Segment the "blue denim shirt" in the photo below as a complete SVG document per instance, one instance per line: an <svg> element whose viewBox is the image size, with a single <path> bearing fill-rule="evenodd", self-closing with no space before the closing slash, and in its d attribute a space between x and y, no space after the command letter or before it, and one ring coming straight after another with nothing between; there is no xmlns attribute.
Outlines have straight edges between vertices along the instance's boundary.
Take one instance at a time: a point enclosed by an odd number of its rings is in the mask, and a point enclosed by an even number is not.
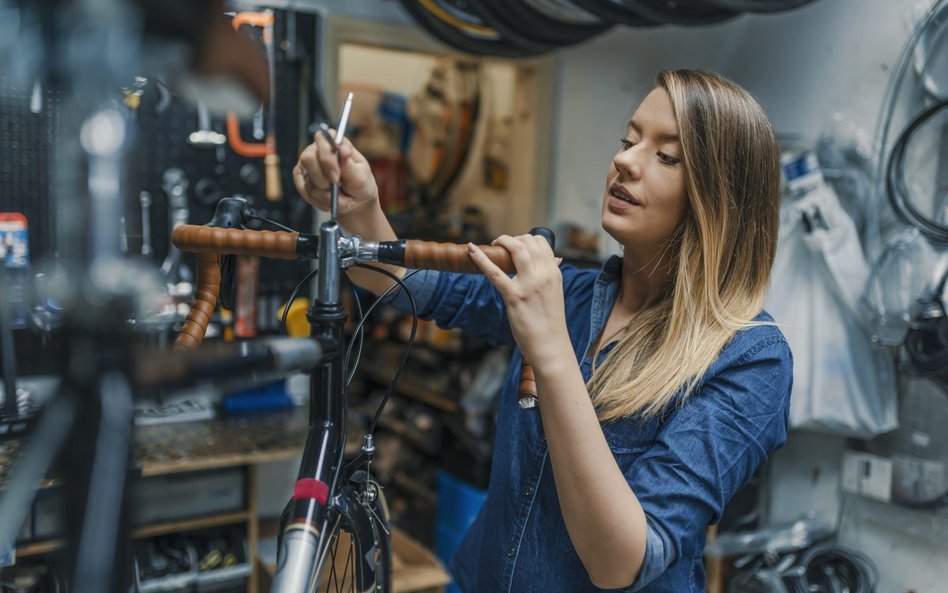
<svg viewBox="0 0 948 593"><path fill-rule="evenodd" d="M624 590L652 593L705 592L705 573L702 558L706 527L718 521L728 500L787 438L792 366L791 352L780 330L768 324L740 331L723 349L687 402L657 419L629 418L601 425L613 455L647 516L645 559L636 581ZM499 403L496 437L487 499L449 566L458 585L465 593L596 591L569 538L561 512L539 411L519 409L516 401L522 356L516 348ZM494 344L514 344L500 296L484 276L423 271L407 279L421 317L434 320L442 327L457 328ZM614 256L598 271L562 266L568 330L585 381L592 372L592 344L603 330L618 291L621 260ZM397 293L389 301L407 311L407 299ZM757 321L773 321L763 311Z"/></svg>

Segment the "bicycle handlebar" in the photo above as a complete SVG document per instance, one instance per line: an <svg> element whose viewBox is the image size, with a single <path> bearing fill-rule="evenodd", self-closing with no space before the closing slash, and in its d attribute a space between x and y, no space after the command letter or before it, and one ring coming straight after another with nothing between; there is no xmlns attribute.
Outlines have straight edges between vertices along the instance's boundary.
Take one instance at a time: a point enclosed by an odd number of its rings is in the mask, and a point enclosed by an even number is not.
<svg viewBox="0 0 948 593"><path fill-rule="evenodd" d="M180 225L172 231L172 243L179 249L197 254L196 287L194 304L174 345L175 349L190 349L196 347L203 339L219 294L221 277L219 267L220 255L244 255L289 260L317 258L317 238L313 235L292 232L225 228L191 225ZM468 273L479 273L479 269L472 262L466 245L415 240L406 240L383 242L363 242L357 236L344 239L348 242L341 251L344 259L348 257L357 261L374 261L412 268ZM534 374L530 365L523 361L518 395L520 408L535 408L537 395ZM503 246L480 246L490 260L506 273L516 272L509 252Z"/></svg>

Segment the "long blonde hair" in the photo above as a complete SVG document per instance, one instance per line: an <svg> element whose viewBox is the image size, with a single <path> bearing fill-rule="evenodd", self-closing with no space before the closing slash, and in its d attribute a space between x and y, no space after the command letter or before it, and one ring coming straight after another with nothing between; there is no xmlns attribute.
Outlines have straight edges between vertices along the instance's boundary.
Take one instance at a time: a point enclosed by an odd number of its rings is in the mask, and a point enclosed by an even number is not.
<svg viewBox="0 0 948 593"><path fill-rule="evenodd" d="M678 254L672 285L666 297L639 313L628 325L621 340L592 375L588 386L601 421L636 415L653 417L689 396L722 349L739 329L750 327L763 306L776 249L779 221L780 168L778 143L772 127L760 105L747 91L718 75L694 70L660 71L655 84L667 92L674 108L682 148L688 206L682 223L668 243L670 251Z"/></svg>

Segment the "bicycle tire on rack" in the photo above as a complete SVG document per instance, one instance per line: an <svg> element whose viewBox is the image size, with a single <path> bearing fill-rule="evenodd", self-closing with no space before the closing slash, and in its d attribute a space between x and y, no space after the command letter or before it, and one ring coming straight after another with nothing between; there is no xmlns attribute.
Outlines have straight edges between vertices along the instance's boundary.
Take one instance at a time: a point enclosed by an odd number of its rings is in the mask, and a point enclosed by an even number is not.
<svg viewBox="0 0 948 593"><path fill-rule="evenodd" d="M583 10L597 20L584 22L560 20L545 13L523 0L479 0L478 5L479 9L489 23L506 37L520 37L541 45L565 46L582 42L611 28L615 23L602 20Z"/></svg>
<svg viewBox="0 0 948 593"><path fill-rule="evenodd" d="M802 7L815 1L816 0L705 0L708 2L724 9L739 12L764 13L771 13L787 11Z"/></svg>
<svg viewBox="0 0 948 593"><path fill-rule="evenodd" d="M701 0L571 0L577 5L605 19L612 19L620 23L633 26L641 26L637 22L643 19L647 22L688 26L697 26L713 24L733 18L741 13L711 5Z"/></svg>
<svg viewBox="0 0 948 593"><path fill-rule="evenodd" d="M460 51L474 55L513 58L531 57L552 49L552 46L516 42L503 36L500 32L484 23L483 19L472 13L462 11L454 5L446 9L444 0L399 0L406 12L427 32L441 42Z"/></svg>

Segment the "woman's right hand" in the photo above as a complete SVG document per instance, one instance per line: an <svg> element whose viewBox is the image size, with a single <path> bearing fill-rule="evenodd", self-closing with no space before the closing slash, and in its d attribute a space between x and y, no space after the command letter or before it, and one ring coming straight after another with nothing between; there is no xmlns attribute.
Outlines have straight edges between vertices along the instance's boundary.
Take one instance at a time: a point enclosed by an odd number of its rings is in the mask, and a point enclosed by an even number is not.
<svg viewBox="0 0 948 593"><path fill-rule="evenodd" d="M378 203L378 188L366 158L345 137L338 149L338 155L329 141L322 133L317 132L314 137L314 141L301 152L299 159L293 170L293 179L297 190L303 199L316 208L326 211L330 211L330 185L334 182L340 182L338 209L340 221L348 215Z"/></svg>

